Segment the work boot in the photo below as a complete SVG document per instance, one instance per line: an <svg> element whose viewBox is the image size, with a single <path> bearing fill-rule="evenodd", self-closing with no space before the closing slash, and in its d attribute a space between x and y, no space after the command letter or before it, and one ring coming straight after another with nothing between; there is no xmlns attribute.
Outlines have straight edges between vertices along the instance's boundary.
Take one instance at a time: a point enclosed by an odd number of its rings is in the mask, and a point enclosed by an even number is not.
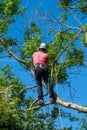
<svg viewBox="0 0 87 130"><path fill-rule="evenodd" d="M39 105L43 106L44 104L44 100L43 99L39 99Z"/></svg>

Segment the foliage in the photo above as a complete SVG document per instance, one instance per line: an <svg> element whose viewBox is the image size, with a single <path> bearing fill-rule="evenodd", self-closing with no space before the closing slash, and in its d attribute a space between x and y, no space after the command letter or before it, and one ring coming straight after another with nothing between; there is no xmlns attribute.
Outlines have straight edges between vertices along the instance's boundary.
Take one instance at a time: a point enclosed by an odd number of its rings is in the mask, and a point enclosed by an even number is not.
<svg viewBox="0 0 87 130"><path fill-rule="evenodd" d="M70 6L70 2L74 1L72 0L65 0L67 1L63 0L59 0L61 6L65 6L69 7ZM59 7L60 7L60 6L59 5Z"/></svg>
<svg viewBox="0 0 87 130"><path fill-rule="evenodd" d="M59 0L58 3L58 8L62 11L60 19L55 18L55 20L60 28L60 30L56 28L57 33L53 36L53 40L50 40L48 44L47 43L48 49L48 53L50 61L49 60L50 75L52 87L55 87L56 81L60 84L65 84L69 77L68 70L77 66L84 66L85 55L83 50L80 48L84 46L87 47L86 40L84 34L87 28L87 23L83 22L81 24L81 16L83 18L87 16L87 3L83 0L77 1L79 0L73 1L75 0ZM55 126L55 121L59 115L58 107L53 108L50 112L45 111L45 112L40 109L36 111L32 110L30 111L26 110L24 111L21 109L28 109L31 104L34 100L29 94L29 96L27 100L26 97L26 91L20 94L20 91L24 89L25 87L24 83L20 81L17 76L12 73L11 68L7 65L0 69L0 129L5 130L21 130L19 129L28 130L36 130L40 129L47 130L54 130L58 129ZM16 57L18 57L27 62L32 68L32 56L33 52L37 51L39 45L43 40L41 37L42 31L39 27L37 23L33 21L28 28L25 29L24 38L24 42L25 43L21 44L20 41L15 41L10 37L8 35L9 25L16 22L16 18L23 13L24 13L25 8L20 6L20 4L21 0L0 0L0 36L4 40L6 44L4 45L3 46L1 39L0 42L0 55L4 55L7 54L11 56L6 49L8 48L12 50ZM67 117L70 123L69 127L64 126L64 130L72 130L74 126L72 126L73 122L78 122L81 124L75 129L87 129L86 114L83 120L77 117L75 117L69 113L65 112L65 114L62 110L62 117L66 119ZM80 36L74 40L72 40L73 38L80 29L82 29ZM72 23L69 23L71 19ZM25 64L23 67L27 66ZM53 20L48 20L51 21ZM65 47L68 46L67 48Z"/></svg>
<svg viewBox="0 0 87 130"><path fill-rule="evenodd" d="M77 112L75 116L74 113L72 115L70 112L66 112L62 111L61 113L62 113L63 118L66 118L64 119L68 118L70 123L69 122L70 126L68 129L71 130L73 130L73 128L77 130L87 129L85 128L87 128L86 123L87 123L86 118L87 118L87 114L83 115L84 114L80 115L82 114ZM80 125L75 125L77 126L73 125L76 123ZM65 130L67 130L66 127ZM79 118L78 116L79 113Z"/></svg>
<svg viewBox="0 0 87 130"><path fill-rule="evenodd" d="M20 0L13 0L15 1L11 0L3 0L5 1L1 0L0 3L0 35L3 34L5 34L6 33L8 29L8 25L14 22L15 20L14 15L21 14L21 12L23 12L24 7L22 8L23 7L19 8Z"/></svg>
<svg viewBox="0 0 87 130"><path fill-rule="evenodd" d="M38 113L38 111L35 112L34 110L28 112L24 111L22 111L22 108L24 108L28 109L29 106L33 100L32 98L26 99L25 96L25 92L20 94L19 94L22 89L24 89L24 85L17 77L17 76L12 73L10 66L6 65L4 67L0 69L0 128L3 130L7 129L8 130L21 130L19 129L28 130L37 130L43 128L43 130L50 129L56 130L53 125L54 123L54 121L51 116L51 112L50 115L47 111L47 113ZM55 114L54 120L55 118L57 117ZM45 118L45 123L44 121Z"/></svg>
<svg viewBox="0 0 87 130"><path fill-rule="evenodd" d="M74 0L59 0L59 4L58 7L61 8L67 9L67 6L69 9L72 5L76 6L74 7L82 12L80 13L87 14L87 2L84 1L86 0L79 0L81 1L77 0L76 1L74 5Z"/></svg>
<svg viewBox="0 0 87 130"><path fill-rule="evenodd" d="M15 110L19 108L20 108L22 104L22 100L24 99L24 95L20 96L20 98L19 100L18 94L23 87L24 87L23 83L20 82L17 77L13 74L12 75L11 68L7 65L6 65L1 69L0 70L0 128L4 129L2 130L6 129L8 130L13 128L17 130L21 129L23 127L22 122L23 124L23 120L19 120L21 119L22 116L23 118L23 114L20 115L20 112L12 110L15 109Z"/></svg>
<svg viewBox="0 0 87 130"><path fill-rule="evenodd" d="M80 13L87 14L87 2L83 1L85 0L80 0L80 2L81 3L77 4L77 6L80 10L82 12Z"/></svg>
<svg viewBox="0 0 87 130"><path fill-rule="evenodd" d="M58 80L59 83L64 83L68 78L67 69L74 66L82 66L84 61L84 53L83 51L78 49L75 43L71 43L69 47L66 51L62 61L58 60L56 63L55 60L60 53L65 47L68 43L69 45L69 43L68 39L72 39L70 38L72 37L76 34L71 33L62 30L56 34L54 41L50 44L49 43L48 52L50 58L50 62L49 64L50 68L52 68L51 72L52 71L51 75L52 73L52 78L55 83L56 81L55 82L56 78L57 75Z"/></svg>
<svg viewBox="0 0 87 130"><path fill-rule="evenodd" d="M36 51L38 46L39 46L40 42L40 34L41 34L40 30L36 25L36 23L32 23L30 27L32 28L26 30L25 33L25 41L23 49L23 54L22 52L23 57L30 58L32 57L33 52L35 52Z"/></svg>

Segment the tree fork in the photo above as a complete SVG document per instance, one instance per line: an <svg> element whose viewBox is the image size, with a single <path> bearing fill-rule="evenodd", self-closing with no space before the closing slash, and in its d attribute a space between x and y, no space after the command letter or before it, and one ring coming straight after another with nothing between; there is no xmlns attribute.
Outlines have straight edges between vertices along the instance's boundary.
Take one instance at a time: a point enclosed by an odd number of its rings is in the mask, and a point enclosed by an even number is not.
<svg viewBox="0 0 87 130"><path fill-rule="evenodd" d="M58 104L63 106L69 108L76 110L80 112L87 113L87 107L81 106L71 102L67 102L62 100L62 99L58 97L56 93L54 92L55 97L56 95L56 103L58 103ZM26 65L26 68L28 66L26 62L26 61L23 60L19 58L7 47L6 48L6 44L4 40L2 40L4 39L0 37L0 41L1 41L3 45L11 56L15 57L13 58L15 59L19 62ZM81 30L77 33L76 34L74 37L67 46L65 46L64 50L58 55L54 61L58 59L67 48L73 40L75 40L79 34L80 34L82 30ZM23 109L25 110L21 109L24 111L28 110L32 110L40 108L42 106L35 106L37 107L32 107L28 109ZM31 67L29 65L29 69L32 75L34 76L34 73ZM46 103L45 106L50 104L52 103ZM43 84L45 87L44 81Z"/></svg>

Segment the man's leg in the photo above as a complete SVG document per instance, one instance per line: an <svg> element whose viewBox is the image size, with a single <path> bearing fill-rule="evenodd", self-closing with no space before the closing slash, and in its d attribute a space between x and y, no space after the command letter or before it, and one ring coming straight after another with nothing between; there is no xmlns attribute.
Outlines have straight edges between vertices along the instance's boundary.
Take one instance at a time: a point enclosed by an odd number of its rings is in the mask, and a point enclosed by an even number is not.
<svg viewBox="0 0 87 130"><path fill-rule="evenodd" d="M54 96L53 95L53 92L51 87L50 84L49 77L49 73L47 68L43 69L43 71L42 73L43 79L46 85L46 87L50 97Z"/></svg>
<svg viewBox="0 0 87 130"><path fill-rule="evenodd" d="M43 97L42 85L42 81L41 77L42 79L41 74L42 72L40 68L36 68L35 71L35 77L37 85L37 89L39 102L39 105L43 105L44 104Z"/></svg>
<svg viewBox="0 0 87 130"><path fill-rule="evenodd" d="M56 100L53 93L53 87L50 86L49 73L48 69L46 67L43 71L42 76L43 74L43 78L47 88L47 92L48 91L51 103L57 102L56 101Z"/></svg>

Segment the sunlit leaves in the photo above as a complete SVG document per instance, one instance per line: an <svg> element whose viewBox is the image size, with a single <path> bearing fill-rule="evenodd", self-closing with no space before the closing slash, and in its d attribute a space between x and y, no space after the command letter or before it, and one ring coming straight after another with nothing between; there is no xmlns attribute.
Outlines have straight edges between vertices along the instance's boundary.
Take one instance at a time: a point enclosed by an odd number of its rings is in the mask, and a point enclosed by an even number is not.
<svg viewBox="0 0 87 130"><path fill-rule="evenodd" d="M7 89L8 85L10 90L11 88L12 95L14 95L15 93L15 95L24 87L22 82L20 82L20 81L17 77L17 76L12 73L10 66L6 65L4 67L0 69L0 85ZM7 90L6 89L6 91L7 91Z"/></svg>
<svg viewBox="0 0 87 130"><path fill-rule="evenodd" d="M71 0L59 0L59 7L65 7L65 6L69 7L71 1L72 3L72 0Z"/></svg>
<svg viewBox="0 0 87 130"><path fill-rule="evenodd" d="M82 42L85 47L87 47L87 24L85 24L83 28L82 38Z"/></svg>
<svg viewBox="0 0 87 130"><path fill-rule="evenodd" d="M19 92L23 89L24 89L24 86L22 82L13 74L9 65L6 65L0 69L0 128L4 128L1 130L6 130L4 129L10 130L8 129L12 130L13 129L18 130L22 129L26 130L27 129L31 130L35 128L36 128L36 130L43 128L44 130L50 128L52 128L54 130L54 120L52 120L51 115L48 116L48 113L38 113L38 111L35 112L34 110L28 111L24 111L20 110L23 109L27 108L28 109L32 102L33 101L32 98L25 99L27 98L24 96L24 92L22 93ZM1 81L1 80L3 80L3 85ZM44 123L44 119L45 117L45 121Z"/></svg>
<svg viewBox="0 0 87 130"><path fill-rule="evenodd" d="M84 0L80 0L79 4L77 4L79 9L80 9L81 13L86 14L87 14L87 2Z"/></svg>
<svg viewBox="0 0 87 130"><path fill-rule="evenodd" d="M63 83L68 79L67 68L75 66L79 66L83 65L84 58L84 54L83 51L79 50L75 44L76 43L70 43L70 41L75 34L71 32L70 33L66 31L61 30L61 31L56 34L54 38L54 41L50 44L48 44L48 54L50 58L49 67L50 65L51 71L51 75L52 81L55 85L56 79L57 79L59 83ZM66 47L67 44L69 44L69 45L68 49L67 49L62 57L62 60L61 59L60 57L59 57L58 57L62 50ZM57 57L59 58L57 59L56 59ZM55 58L56 60L55 62Z"/></svg>
<svg viewBox="0 0 87 130"><path fill-rule="evenodd" d="M20 2L20 0L16 0L12 1L13 0L7 0L5 4L6 5L4 9L5 13L5 14L10 16L14 14L17 14L18 12L18 6Z"/></svg>
<svg viewBox="0 0 87 130"><path fill-rule="evenodd" d="M25 35L25 43L24 44L22 56L27 58L29 58L27 59L32 58L32 54L36 51L38 50L38 46L40 45L40 34L41 34L40 30L36 25L36 23L32 23L31 26L31 28L26 30Z"/></svg>
<svg viewBox="0 0 87 130"><path fill-rule="evenodd" d="M4 1L0 1L0 34L6 34L7 33L9 24L15 21L13 15L17 14L21 14L21 11L22 13L24 9L23 8L19 8L20 0L13 0L15 1L11 0L6 0Z"/></svg>
<svg viewBox="0 0 87 130"><path fill-rule="evenodd" d="M33 39L27 40L24 45L23 51L23 55L27 57L25 58L31 58L34 51L37 51L38 47L38 46L40 43L40 39L39 38L35 38Z"/></svg>
<svg viewBox="0 0 87 130"><path fill-rule="evenodd" d="M5 44L6 42L6 47L9 46L12 48L13 46L17 45L16 41L9 37L5 38L4 37Z"/></svg>
<svg viewBox="0 0 87 130"><path fill-rule="evenodd" d="M57 81L61 84L62 82L62 84L67 80L68 76L68 75L65 68L63 67L65 66L60 65L58 67L57 65L56 72L57 76L56 75L55 80L57 78Z"/></svg>
<svg viewBox="0 0 87 130"><path fill-rule="evenodd" d="M87 2L84 0L82 0L78 1L80 0L76 1L76 2L75 4L73 0L60 0L58 1L59 5L58 3L58 8L65 8L63 9L68 10L66 9L72 7L73 4L75 8L80 10L82 12L80 13L87 14Z"/></svg>
<svg viewBox="0 0 87 130"><path fill-rule="evenodd" d="M6 33L7 29L7 25L6 21L1 19L0 22L0 32L2 33Z"/></svg>
<svg viewBox="0 0 87 130"><path fill-rule="evenodd" d="M2 14L3 18L8 17L7 18L13 15L18 13L18 6L20 2L20 0L16 0L12 1L13 0L9 0L5 1L0 1L0 6L1 16ZM5 16L6 17L4 17L4 16Z"/></svg>
<svg viewBox="0 0 87 130"><path fill-rule="evenodd" d="M22 93L22 98L20 95L20 99L18 94L20 90L24 87L23 83L20 82L17 77L13 74L12 75L11 68L7 65L4 66L4 67L0 69L0 128L9 128L9 123L11 128L12 127L16 129L17 126L19 130L20 129L22 124L20 126L20 123L18 121L20 120L20 116L16 110L14 114L13 108L14 109L16 109L20 108L22 99L23 99L23 95Z"/></svg>
<svg viewBox="0 0 87 130"><path fill-rule="evenodd" d="M65 63L64 62L65 67L67 67L78 66L83 65L84 58L84 54L83 51L75 49L71 50L73 51L67 51Z"/></svg>

